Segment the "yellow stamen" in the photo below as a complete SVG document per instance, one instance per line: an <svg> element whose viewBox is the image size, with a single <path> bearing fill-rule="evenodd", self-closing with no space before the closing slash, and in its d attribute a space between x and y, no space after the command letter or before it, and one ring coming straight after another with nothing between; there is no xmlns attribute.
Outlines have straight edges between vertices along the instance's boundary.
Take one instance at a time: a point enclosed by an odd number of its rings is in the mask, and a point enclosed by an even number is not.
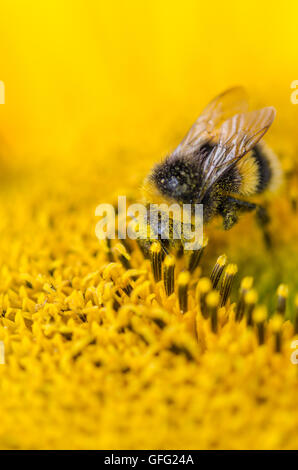
<svg viewBox="0 0 298 470"><path fill-rule="evenodd" d="M256 325L257 329L258 337L258 341L260 345L264 344L265 338L265 322L267 318L267 308L264 306L258 306L253 313L253 320Z"/></svg>
<svg viewBox="0 0 298 470"><path fill-rule="evenodd" d="M214 333L216 333L218 328L218 317L217 315L218 307L220 300L220 296L218 292L214 290L208 293L206 299L206 305L209 311L210 319L211 317L211 328Z"/></svg>
<svg viewBox="0 0 298 470"><path fill-rule="evenodd" d="M164 283L166 294L167 296L171 295L174 291L174 279L175 263L175 259L173 256L169 255L165 257L164 264L163 274L164 278Z"/></svg>
<svg viewBox="0 0 298 470"><path fill-rule="evenodd" d="M200 309L202 314L205 318L207 318L209 314L208 310L206 306L206 298L207 294L211 291L212 287L212 284L210 279L206 277L199 279L197 286L197 292L198 296L197 301L200 305Z"/></svg>
<svg viewBox="0 0 298 470"><path fill-rule="evenodd" d="M295 309L294 326L294 333L297 334L298 334L298 294L296 294L295 299Z"/></svg>
<svg viewBox="0 0 298 470"><path fill-rule="evenodd" d="M277 312L284 315L286 310L286 303L288 295L288 286L284 285L286 284L280 284L277 290L277 297L278 295L277 304Z"/></svg>
<svg viewBox="0 0 298 470"><path fill-rule="evenodd" d="M256 291L252 289L245 294L244 299L245 303L246 319L247 326L252 326L253 324L253 318L252 314L255 306L258 299L258 295Z"/></svg>
<svg viewBox="0 0 298 470"><path fill-rule="evenodd" d="M251 277L246 277L242 279L240 289L240 297L237 305L236 314L236 319L237 321L241 321L243 317L245 310L245 303L244 299L245 295L251 288L253 284L253 278Z"/></svg>
<svg viewBox="0 0 298 470"><path fill-rule="evenodd" d="M226 305L228 298L230 294L233 280L238 270L237 265L233 264L229 264L226 269L224 274L224 278L223 278L220 291L221 301L221 307Z"/></svg>
<svg viewBox="0 0 298 470"><path fill-rule="evenodd" d="M113 251L117 254L119 260L125 269L127 270L131 269L130 258L131 260L131 258L127 251L125 245L120 242L114 247Z"/></svg>
<svg viewBox="0 0 298 470"><path fill-rule="evenodd" d="M271 326L271 327L275 337L275 351L280 354L282 347L282 327L284 319L282 314L277 313L272 317Z"/></svg>
<svg viewBox="0 0 298 470"><path fill-rule="evenodd" d="M188 307L188 287L190 279L190 275L188 271L184 271L179 274L178 281L178 295L180 311L184 313L187 311Z"/></svg>
<svg viewBox="0 0 298 470"><path fill-rule="evenodd" d="M199 249L192 252L189 259L189 264L188 268L190 273L193 273L198 266L202 257L204 250L208 243L208 238L206 238L203 243L202 247Z"/></svg>
<svg viewBox="0 0 298 470"><path fill-rule="evenodd" d="M151 245L150 250L150 254L152 269L154 277L155 282L159 282L161 280L162 276L162 249L160 243L156 242L155 242Z"/></svg>
<svg viewBox="0 0 298 470"><path fill-rule="evenodd" d="M214 289L216 288L218 284L223 271L227 261L227 258L225 254L219 256L215 265L211 273L210 278Z"/></svg>

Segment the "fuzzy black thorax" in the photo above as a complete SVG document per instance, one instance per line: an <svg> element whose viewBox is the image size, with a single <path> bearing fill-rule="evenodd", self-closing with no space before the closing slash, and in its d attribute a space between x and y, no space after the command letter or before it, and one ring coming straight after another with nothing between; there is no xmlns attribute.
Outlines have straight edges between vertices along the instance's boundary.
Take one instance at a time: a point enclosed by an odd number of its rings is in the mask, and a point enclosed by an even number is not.
<svg viewBox="0 0 298 470"><path fill-rule="evenodd" d="M150 179L158 189L162 195L175 200L180 203L187 204L198 203L200 202L199 197L201 191L202 179L201 165L203 160L207 155L205 151L199 155L194 154L191 158L183 156L170 156L163 162L155 166L151 175Z"/></svg>

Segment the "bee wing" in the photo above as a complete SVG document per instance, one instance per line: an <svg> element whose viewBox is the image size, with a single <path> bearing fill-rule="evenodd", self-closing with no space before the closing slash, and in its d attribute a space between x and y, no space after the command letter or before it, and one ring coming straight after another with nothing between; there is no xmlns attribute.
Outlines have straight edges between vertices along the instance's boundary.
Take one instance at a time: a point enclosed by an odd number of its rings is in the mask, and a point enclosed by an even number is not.
<svg viewBox="0 0 298 470"><path fill-rule="evenodd" d="M274 119L276 113L274 107L264 107L266 108L250 112L238 114L227 120L223 123L219 130L218 137L218 143L206 157L201 161L202 181L201 199L208 189L213 184L230 168L254 147L267 131L271 125Z"/></svg>
<svg viewBox="0 0 298 470"><path fill-rule="evenodd" d="M225 91L210 102L196 121L175 151L174 154L181 153L186 154L195 150L199 146L208 141L216 140L218 130L221 124L229 118L237 113L245 112L248 108L246 94L242 87L235 87Z"/></svg>

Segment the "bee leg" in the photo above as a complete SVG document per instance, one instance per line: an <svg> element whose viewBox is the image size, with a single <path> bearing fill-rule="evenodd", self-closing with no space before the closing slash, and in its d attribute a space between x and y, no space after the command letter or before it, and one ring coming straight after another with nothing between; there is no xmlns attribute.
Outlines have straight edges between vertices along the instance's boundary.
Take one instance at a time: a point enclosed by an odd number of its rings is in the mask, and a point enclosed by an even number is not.
<svg viewBox="0 0 298 470"><path fill-rule="evenodd" d="M263 236L265 244L268 250L272 248L272 242L270 233L268 230L268 225L270 221L270 217L267 211L264 207L260 205L256 205L256 218L257 222L263 233Z"/></svg>
<svg viewBox="0 0 298 470"><path fill-rule="evenodd" d="M228 230L232 228L234 224L238 221L238 213L241 209L239 202L243 202L231 197L228 196L224 197L218 209L219 214L223 217L223 229Z"/></svg>
<svg viewBox="0 0 298 470"><path fill-rule="evenodd" d="M231 228L235 222L231 223L234 213L234 218L238 219L237 213L242 212L249 212L255 209L257 223L262 230L263 234L264 241L267 248L270 249L272 245L271 238L270 234L267 228L270 218L266 209L262 206L251 202L238 199L233 197L227 196L222 204L224 213L222 214L224 219L224 228L227 229Z"/></svg>
<svg viewBox="0 0 298 470"><path fill-rule="evenodd" d="M224 230L230 230L238 220L237 210L233 208L233 210L225 211L223 215L223 224Z"/></svg>

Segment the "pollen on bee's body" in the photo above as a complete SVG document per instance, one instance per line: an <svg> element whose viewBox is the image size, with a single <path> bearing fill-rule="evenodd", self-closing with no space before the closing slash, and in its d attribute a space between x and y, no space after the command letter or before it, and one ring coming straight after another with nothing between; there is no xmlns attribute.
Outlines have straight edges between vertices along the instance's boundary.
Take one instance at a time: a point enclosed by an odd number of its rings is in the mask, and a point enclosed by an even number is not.
<svg viewBox="0 0 298 470"><path fill-rule="evenodd" d="M184 271L179 274L177 283L178 285L178 296L180 311L183 313L187 312L188 306L188 290L190 279L190 275L188 271Z"/></svg>
<svg viewBox="0 0 298 470"><path fill-rule="evenodd" d="M227 258L225 254L219 256L213 269L211 273L210 277L212 284L213 289L215 289L216 288L218 284L225 266L227 261Z"/></svg>

